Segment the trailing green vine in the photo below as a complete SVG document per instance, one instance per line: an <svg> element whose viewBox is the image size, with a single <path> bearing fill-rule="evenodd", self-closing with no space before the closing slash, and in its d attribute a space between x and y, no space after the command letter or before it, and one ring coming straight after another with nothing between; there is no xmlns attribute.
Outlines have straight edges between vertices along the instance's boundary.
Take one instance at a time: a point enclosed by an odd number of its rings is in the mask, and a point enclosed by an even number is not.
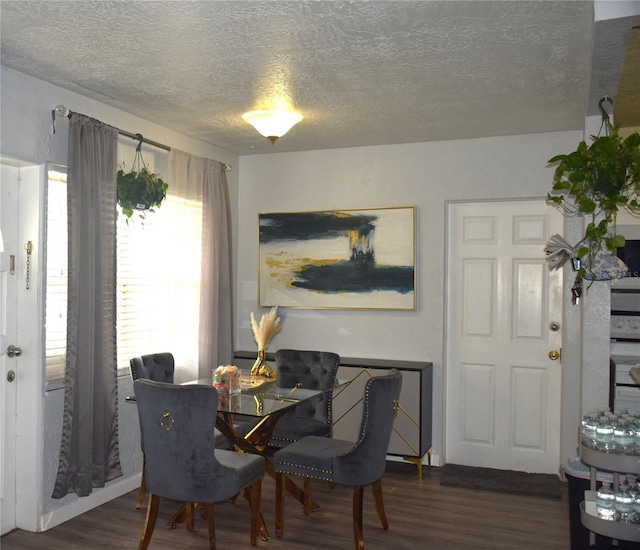
<svg viewBox="0 0 640 550"><path fill-rule="evenodd" d="M122 168L117 172L117 201L127 219L127 223L136 211L142 220L146 219L145 212L155 212L155 208L159 208L166 197L168 186L158 175L149 171L141 153L142 136L138 134L140 141L137 147L131 171L126 174Z"/></svg>
<svg viewBox="0 0 640 550"><path fill-rule="evenodd" d="M548 201L559 208L567 216L584 215L590 220L586 228L583 242L578 249L577 256L583 262L577 274L596 280L598 274L593 272L597 254L605 250L615 255L616 249L625 245L625 237L616 233L616 219L618 211L625 210L634 216L640 217L640 134L634 133L625 138L620 137L618 128L607 123L608 135L591 137L592 141L590 145L582 141L575 152L555 156L549 160L550 164L558 163L554 173L552 192L548 194Z"/></svg>

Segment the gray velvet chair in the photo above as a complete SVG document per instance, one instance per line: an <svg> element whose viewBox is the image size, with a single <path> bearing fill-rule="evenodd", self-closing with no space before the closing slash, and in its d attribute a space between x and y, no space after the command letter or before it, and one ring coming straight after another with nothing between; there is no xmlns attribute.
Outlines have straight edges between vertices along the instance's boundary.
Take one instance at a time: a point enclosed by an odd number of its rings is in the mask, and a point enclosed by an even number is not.
<svg viewBox="0 0 640 550"><path fill-rule="evenodd" d="M260 509L261 481L265 471L265 459L261 456L224 450L215 448L214 422L217 414L218 394L214 386L196 385L175 385L140 379L133 382L139 413L145 459L147 489L150 495L146 521L138 549L145 550L149 544L157 517L160 497L186 503L187 528L193 518L193 508L190 503L197 502L204 508L208 522L210 549L216 549L214 503L227 501L244 490L250 504L250 542L255 546L261 523Z"/></svg>
<svg viewBox="0 0 640 550"><path fill-rule="evenodd" d="M175 362L174 357L170 352L161 352L163 353L150 354L139 357L130 358L130 372L132 380L145 379L166 383L174 383ZM137 509L141 508L147 495L146 486L144 460L143 455L143 467L140 487L138 493L136 504Z"/></svg>
<svg viewBox="0 0 640 550"><path fill-rule="evenodd" d="M130 359L130 371L131 377L134 382L138 379L147 379L158 382L174 384L175 362L173 354L168 351L136 357ZM142 508L147 493L146 488L145 469L143 463L143 468L141 482L136 503L136 509ZM225 436L216 429L215 438L216 448L229 449L229 442Z"/></svg>
<svg viewBox="0 0 640 550"><path fill-rule="evenodd" d="M371 484L378 514L384 530L388 528L383 502L381 479L385 470L386 455L397 411L403 375L396 369L391 369L387 376L373 377L365 384L362 422L357 442L312 436L306 437L274 453L274 466L276 474L276 536L282 536L284 520L284 490L285 476L303 476L305 485L305 494L309 494L311 479L328 481L333 483L353 486L353 530L356 550L362 550L364 546L362 521L363 487ZM308 513L308 502L305 502L305 513Z"/></svg>
<svg viewBox="0 0 640 550"><path fill-rule="evenodd" d="M340 360L339 355L331 352L317 351L307 351L288 349L279 349L275 355L275 364L277 372L277 386L288 388L298 387L317 390L330 390L334 385ZM313 435L323 437L330 437L332 433L332 391L327 391L309 402L303 403L285 414L279 419L268 445L273 448L282 448L296 441L305 436Z"/></svg>
<svg viewBox="0 0 640 550"><path fill-rule="evenodd" d="M165 352L145 355L139 357L130 358L130 370L132 379L147 379L159 382L170 383L174 383L175 362L174 357L171 353Z"/></svg>

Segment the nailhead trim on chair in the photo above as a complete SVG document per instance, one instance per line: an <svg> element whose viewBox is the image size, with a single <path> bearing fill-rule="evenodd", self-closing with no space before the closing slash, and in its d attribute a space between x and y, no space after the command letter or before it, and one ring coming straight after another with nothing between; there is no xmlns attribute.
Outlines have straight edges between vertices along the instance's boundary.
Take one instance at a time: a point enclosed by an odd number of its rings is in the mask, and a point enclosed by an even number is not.
<svg viewBox="0 0 640 550"><path fill-rule="evenodd" d="M320 366L317 368L322 374L324 379L328 373L333 371L337 377L337 371L340 365L339 355L332 352L314 352L307 350L297 350L283 349L278 352L294 352L297 354L309 354L313 353L313 358L310 364L304 363L304 371L296 373L301 376L308 375L311 371L311 364ZM274 433L268 445L278 449L284 448L298 440L285 436L279 433ZM328 437L332 437L333 418L332 417L332 399L330 398L327 403L326 414L323 425L328 427ZM331 362L331 368L326 368L318 358L319 354L329 353L336 356L336 363ZM286 362L277 367L280 372L287 375L291 375L292 371L288 362Z"/></svg>
<svg viewBox="0 0 640 550"><path fill-rule="evenodd" d="M294 443L296 440L290 438L286 438L281 437L272 439L282 442L289 442L289 444Z"/></svg>
<svg viewBox="0 0 640 550"><path fill-rule="evenodd" d="M240 478L239 477L239 482L242 483L246 480L251 478L255 475L258 470L262 470L261 466L260 468L255 468L255 469L251 471L246 473L245 475Z"/></svg>
<svg viewBox="0 0 640 550"><path fill-rule="evenodd" d="M282 462L281 465L284 466L292 466L298 470L302 470L312 472L318 472L325 475L321 477L317 474L311 474L313 473L306 474L294 472L285 472L278 468L278 465L276 465L276 472L286 473L292 475L299 475L304 477L308 477L313 479L326 480L331 480L332 476L332 472L329 470L320 469L316 468L302 467L298 464L290 463L286 462Z"/></svg>
<svg viewBox="0 0 640 550"><path fill-rule="evenodd" d="M304 477L308 477L312 479L327 480L331 480L332 476L332 472L329 470L319 469L315 468L303 467L298 464L286 462L281 462L280 465L292 467L298 470L302 470L305 472L320 472L320 474L292 472L281 472L284 473L288 473L292 475L299 475ZM369 415L367 409L364 413L364 422L362 422L358 440L353 446L357 445L363 438L366 424ZM364 392L365 400L367 400L370 392L371 380L366 383ZM276 471L281 471L277 465L276 466ZM325 474L322 478L320 475L321 474Z"/></svg>
<svg viewBox="0 0 640 550"><path fill-rule="evenodd" d="M284 466L294 467L295 469L313 472L320 472L324 474L329 474L324 477L319 477L318 475L287 472L293 475L298 475L315 479L320 479L324 480L327 479L331 480L332 474L330 470L317 469L317 468L302 467L298 464L286 462L279 463ZM369 413L368 415L368 408L364 413L364 422L362 422L358 441L353 445L355 446L361 441L364 436L364 432ZM365 394L365 400L367 399L370 392L371 380L366 383L364 394ZM280 471L277 465L276 467L276 471Z"/></svg>
<svg viewBox="0 0 640 550"><path fill-rule="evenodd" d="M358 440L358 444L364 436L365 427L368 420L369 413L368 408L364 412L363 422L361 422L361 427L360 434ZM368 401L372 379L370 379L365 386L364 397L365 401Z"/></svg>

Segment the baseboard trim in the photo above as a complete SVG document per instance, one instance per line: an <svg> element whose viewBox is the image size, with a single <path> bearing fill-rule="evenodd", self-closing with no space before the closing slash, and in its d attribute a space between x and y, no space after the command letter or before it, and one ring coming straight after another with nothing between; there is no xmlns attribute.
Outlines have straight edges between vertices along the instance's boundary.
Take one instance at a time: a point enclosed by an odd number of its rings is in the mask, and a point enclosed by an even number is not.
<svg viewBox="0 0 640 550"><path fill-rule="evenodd" d="M112 482L105 487L96 490L86 497L79 497L75 500L55 509L48 513L42 515L40 531L45 531L93 509L138 488L141 481L141 473L125 479Z"/></svg>

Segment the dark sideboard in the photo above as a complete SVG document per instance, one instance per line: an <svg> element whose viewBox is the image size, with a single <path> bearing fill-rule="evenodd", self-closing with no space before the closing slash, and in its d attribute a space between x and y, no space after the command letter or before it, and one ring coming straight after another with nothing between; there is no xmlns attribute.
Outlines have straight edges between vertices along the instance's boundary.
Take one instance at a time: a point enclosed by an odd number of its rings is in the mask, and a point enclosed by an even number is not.
<svg viewBox="0 0 640 550"><path fill-rule="evenodd" d="M388 450L388 455L401 457L416 464L418 471L418 478L422 479L422 462L426 454L429 465L432 441L432 404L433 366L431 362L390 360L341 357L338 378L351 380L350 384L335 391L333 401L333 437L340 439L356 441L362 414L362 401L365 383L370 377L382 374L390 369L395 368L402 372L403 381L398 412ZM234 355L234 364L239 368L246 371L252 367L258 352L236 351ZM274 366L274 353L267 353L267 362Z"/></svg>

